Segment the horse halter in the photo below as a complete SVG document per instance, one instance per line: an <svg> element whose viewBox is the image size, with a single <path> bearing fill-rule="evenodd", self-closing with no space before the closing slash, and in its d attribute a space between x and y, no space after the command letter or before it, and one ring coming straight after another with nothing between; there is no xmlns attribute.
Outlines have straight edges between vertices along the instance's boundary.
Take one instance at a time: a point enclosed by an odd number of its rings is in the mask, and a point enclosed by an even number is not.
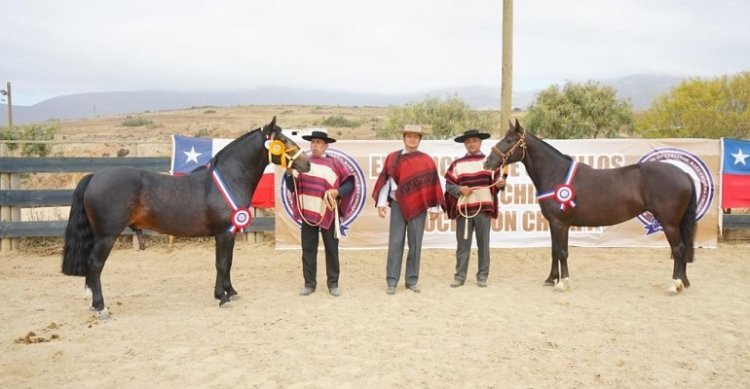
<svg viewBox="0 0 750 389"><path fill-rule="evenodd" d="M268 151L269 163L273 163L273 156L279 157L279 165L283 166L287 168L291 168L293 161L301 155L304 152L296 146L292 146L287 148L284 142L278 139L272 139L268 145ZM294 153L293 156L289 154Z"/></svg>
<svg viewBox="0 0 750 389"><path fill-rule="evenodd" d="M506 165L508 160L514 153L519 146L522 150L522 157L519 159L522 160L525 156L527 146L525 140L525 132L523 132L520 137L518 141L509 149L507 153L504 153L495 146L492 147L491 151L502 159L501 167Z"/></svg>

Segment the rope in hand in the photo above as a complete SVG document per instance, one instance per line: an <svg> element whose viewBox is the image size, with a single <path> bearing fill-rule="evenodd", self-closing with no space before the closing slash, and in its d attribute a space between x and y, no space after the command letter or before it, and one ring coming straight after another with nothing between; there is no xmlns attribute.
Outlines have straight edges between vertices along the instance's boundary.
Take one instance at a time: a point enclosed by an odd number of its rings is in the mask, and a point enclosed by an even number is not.
<svg viewBox="0 0 750 389"><path fill-rule="evenodd" d="M340 229L339 210L336 195L335 197L331 191L326 191L323 196L320 209L318 213L321 215L325 215L326 209L334 212L334 237L339 240L340 234ZM321 224L325 217L321 217L320 221L316 223L313 223L306 219L301 208L302 197L297 190L297 178L292 174L294 185L294 191L296 200L297 210L303 221L309 225L317 227Z"/></svg>
<svg viewBox="0 0 750 389"><path fill-rule="evenodd" d="M461 193L456 204L458 214L466 219L471 219L477 216L481 211L481 207L478 207L476 212L472 215L468 214L469 210L468 199L471 195L471 194L467 196ZM499 182L500 177L491 184L486 186L481 186L469 188L473 191L481 189L488 189L494 186ZM464 236L464 240L468 239L468 234L469 224L468 220L465 221ZM504 180L508 177L507 169L507 165L503 167L502 179ZM465 210L461 208L462 199L465 209ZM503 188L499 190L504 190L504 186Z"/></svg>
<svg viewBox="0 0 750 389"><path fill-rule="evenodd" d="M467 196L461 193L456 204L458 214L466 219L464 227L464 240L469 238L469 219L476 217L481 211L481 207L477 207L477 209L475 213L471 215L468 214L469 208L468 199L471 195L471 194ZM471 188L472 192L476 190L483 189L489 189L497 183L493 183L493 184L486 186L475 187ZM461 208L462 200L464 205L465 210Z"/></svg>

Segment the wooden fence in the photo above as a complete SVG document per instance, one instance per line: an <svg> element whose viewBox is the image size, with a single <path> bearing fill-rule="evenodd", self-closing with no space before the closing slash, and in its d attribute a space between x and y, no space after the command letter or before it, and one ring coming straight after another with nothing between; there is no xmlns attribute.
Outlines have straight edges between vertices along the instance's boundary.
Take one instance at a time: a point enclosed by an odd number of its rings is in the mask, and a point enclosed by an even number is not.
<svg viewBox="0 0 750 389"><path fill-rule="evenodd" d="M27 208L57 206L70 206L72 199L73 189L37 190L20 190L20 174L29 173L86 173L106 168L128 166L154 172L169 172L170 160L166 157L130 157L116 158L112 157L96 158L39 158L17 157L0 157L0 251L9 251L18 247L17 238L36 237L63 237L67 221L20 221L20 208ZM251 232L273 231L275 226L273 217L259 217L253 219L253 224L246 229ZM130 229L126 229L122 234L134 234Z"/></svg>

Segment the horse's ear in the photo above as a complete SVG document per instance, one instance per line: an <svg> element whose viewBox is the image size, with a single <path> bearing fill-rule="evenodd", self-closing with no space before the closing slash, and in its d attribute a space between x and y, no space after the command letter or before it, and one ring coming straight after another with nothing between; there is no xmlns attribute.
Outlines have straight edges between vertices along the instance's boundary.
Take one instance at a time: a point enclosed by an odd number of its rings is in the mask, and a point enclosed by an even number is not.
<svg viewBox="0 0 750 389"><path fill-rule="evenodd" d="M515 125L514 126L516 131L523 134L524 130L520 123L518 119L516 117L515 121Z"/></svg>
<svg viewBox="0 0 750 389"><path fill-rule="evenodd" d="M273 137L272 136L276 130L277 126L276 125L276 116L273 116L273 117L270 123L262 127L262 131L265 137L269 139Z"/></svg>

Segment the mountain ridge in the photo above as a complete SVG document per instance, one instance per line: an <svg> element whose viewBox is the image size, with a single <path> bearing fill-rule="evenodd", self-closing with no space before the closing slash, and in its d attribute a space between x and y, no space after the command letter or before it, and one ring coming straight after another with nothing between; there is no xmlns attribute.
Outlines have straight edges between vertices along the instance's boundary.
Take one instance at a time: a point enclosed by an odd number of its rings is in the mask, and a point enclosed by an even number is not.
<svg viewBox="0 0 750 389"><path fill-rule="evenodd" d="M295 88L269 87L230 91L212 92L184 92L157 90L94 92L57 96L30 106L13 105L14 126L54 120L64 120L155 111L184 109L199 106L281 105L400 106L429 97L457 96L474 109L497 109L500 105L500 88L476 86L467 86L458 88L445 88L431 91L397 94L362 93ZM655 97L668 92L684 79L679 77L663 75L630 75L621 78L598 81L600 85L614 87L620 99L630 99L635 110L646 109ZM527 109L540 90L513 92L513 108ZM7 105L0 103L0 123L7 124Z"/></svg>

